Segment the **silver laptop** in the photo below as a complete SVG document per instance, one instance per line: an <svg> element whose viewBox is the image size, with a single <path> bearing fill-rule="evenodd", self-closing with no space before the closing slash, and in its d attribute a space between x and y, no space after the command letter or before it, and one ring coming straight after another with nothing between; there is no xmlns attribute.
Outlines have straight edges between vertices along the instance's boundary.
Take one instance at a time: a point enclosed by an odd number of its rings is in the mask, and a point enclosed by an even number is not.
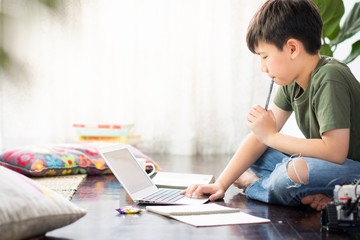
<svg viewBox="0 0 360 240"><path fill-rule="evenodd" d="M175 189L158 188L151 180L144 170L140 166L136 159L126 146L122 145L116 145L110 147L99 149L105 161L115 176L135 203L146 204L202 204L208 201L208 198L203 198L199 199L189 198L184 195L180 194L181 190Z"/></svg>

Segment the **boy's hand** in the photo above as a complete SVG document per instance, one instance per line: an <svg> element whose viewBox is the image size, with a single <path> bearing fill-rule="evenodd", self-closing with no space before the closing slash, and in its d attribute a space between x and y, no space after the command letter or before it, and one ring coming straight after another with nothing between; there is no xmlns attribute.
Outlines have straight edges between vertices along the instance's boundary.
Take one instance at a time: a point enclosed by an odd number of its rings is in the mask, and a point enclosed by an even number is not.
<svg viewBox="0 0 360 240"><path fill-rule="evenodd" d="M268 146L267 142L268 143L270 138L277 133L275 116L271 110L266 111L263 107L262 107L258 105L252 108L249 112L248 116L247 117L248 122L247 124L248 126L259 140Z"/></svg>
<svg viewBox="0 0 360 240"><path fill-rule="evenodd" d="M215 183L213 184L195 184L191 185L185 190L181 192L181 194L185 194L186 196L192 198L190 197L198 198L202 195L210 194L209 199L210 201L214 201L218 199L220 199L224 197L225 190L223 188L220 184Z"/></svg>

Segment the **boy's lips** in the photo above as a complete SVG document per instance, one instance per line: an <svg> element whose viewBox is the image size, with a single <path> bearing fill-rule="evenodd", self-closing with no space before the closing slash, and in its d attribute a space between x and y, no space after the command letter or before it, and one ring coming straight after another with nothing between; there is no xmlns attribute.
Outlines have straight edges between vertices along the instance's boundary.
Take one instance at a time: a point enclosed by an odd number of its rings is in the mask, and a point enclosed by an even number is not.
<svg viewBox="0 0 360 240"><path fill-rule="evenodd" d="M277 81L276 77L269 77L275 82L273 83L277 83Z"/></svg>

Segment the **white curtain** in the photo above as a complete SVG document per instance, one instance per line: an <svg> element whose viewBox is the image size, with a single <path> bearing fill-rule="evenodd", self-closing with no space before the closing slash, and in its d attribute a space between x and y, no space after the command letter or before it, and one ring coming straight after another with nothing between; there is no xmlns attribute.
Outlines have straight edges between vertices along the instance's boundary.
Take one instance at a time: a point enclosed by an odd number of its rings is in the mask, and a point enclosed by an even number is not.
<svg viewBox="0 0 360 240"><path fill-rule="evenodd" d="M247 50L245 39L247 26L253 14L263 1L233 0L75 0L63 1L65 9L51 13L39 5L32 5L20 0L3 1L3 10L13 17L4 23L4 45L18 61L18 67L11 76L2 74L0 79L1 97L0 114L1 148L6 149L30 144L76 142L76 137L72 123L135 123L134 133L141 134L143 142L138 146L146 152L181 154L210 154L233 153L248 132L245 121L248 110L254 104L265 104L270 79L260 71L259 59Z"/></svg>

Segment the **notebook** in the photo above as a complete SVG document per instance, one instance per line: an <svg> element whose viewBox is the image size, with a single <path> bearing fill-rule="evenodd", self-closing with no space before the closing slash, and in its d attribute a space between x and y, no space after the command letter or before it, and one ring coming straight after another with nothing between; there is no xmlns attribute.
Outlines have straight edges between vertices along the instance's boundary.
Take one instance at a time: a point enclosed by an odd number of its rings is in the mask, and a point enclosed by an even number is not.
<svg viewBox="0 0 360 240"><path fill-rule="evenodd" d="M202 204L208 201L208 198L202 198L198 199L185 197L185 195L180 194L181 190L176 189L158 188L152 181L139 164L136 159L126 146L122 145L116 145L100 149L99 149L102 156L109 167L115 176L135 203L144 204Z"/></svg>
<svg viewBox="0 0 360 240"><path fill-rule="evenodd" d="M202 205L188 205L166 206L147 206L146 209L147 211L152 212L172 218L177 220L197 227L214 226L226 225L243 224L264 223L268 223L271 221L268 219L262 218L250 215L244 212L240 211L240 209L223 206L216 204L206 204Z"/></svg>

